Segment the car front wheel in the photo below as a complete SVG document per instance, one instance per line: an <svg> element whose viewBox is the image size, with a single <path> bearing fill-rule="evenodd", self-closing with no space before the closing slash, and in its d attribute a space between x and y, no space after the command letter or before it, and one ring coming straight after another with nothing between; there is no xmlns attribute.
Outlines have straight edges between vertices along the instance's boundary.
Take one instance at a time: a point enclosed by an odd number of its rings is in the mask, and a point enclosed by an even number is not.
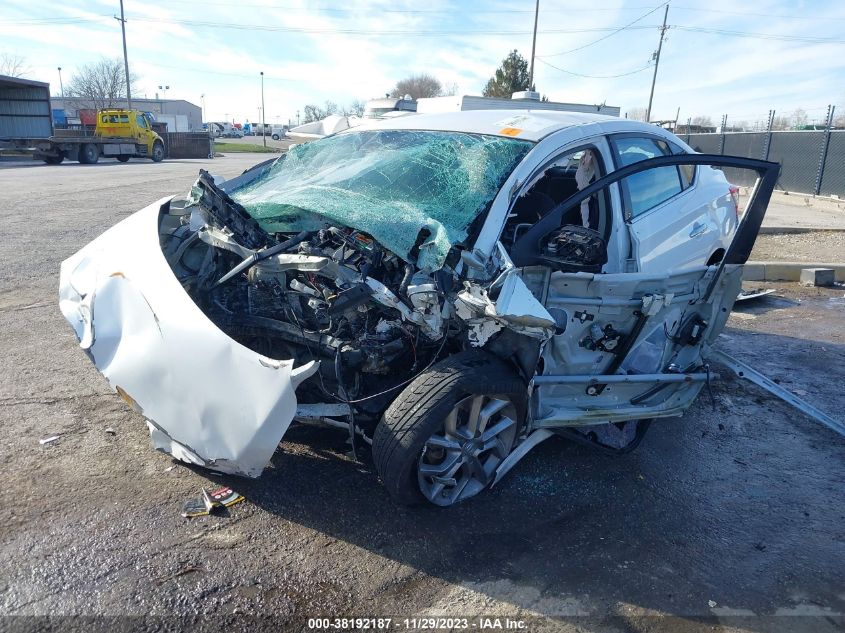
<svg viewBox="0 0 845 633"><path fill-rule="evenodd" d="M476 350L457 354L436 364L409 384L386 411L375 432L373 443L373 456L378 473L392 498L399 503L410 505L427 501L439 506L450 506L476 495L491 485L497 468L513 449L526 407L526 385L513 368L502 360L487 353Z"/></svg>

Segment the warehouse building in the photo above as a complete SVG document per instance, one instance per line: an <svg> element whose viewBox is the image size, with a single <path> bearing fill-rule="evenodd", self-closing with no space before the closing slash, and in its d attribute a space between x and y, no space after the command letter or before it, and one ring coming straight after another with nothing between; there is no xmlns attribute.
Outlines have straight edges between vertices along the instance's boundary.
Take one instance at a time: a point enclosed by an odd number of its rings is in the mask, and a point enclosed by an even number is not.
<svg viewBox="0 0 845 633"><path fill-rule="evenodd" d="M138 98L132 97L132 108L146 112L150 112L158 118L158 114L173 117L186 117L189 129L188 131L202 131L202 111L201 107L185 100L153 99ZM64 123L63 118L69 125L84 123L85 111L96 110L96 106L92 104L91 100L81 97L69 97L51 96L51 105L56 123L60 124ZM108 107L115 108L127 108L128 104L125 99L114 99Z"/></svg>

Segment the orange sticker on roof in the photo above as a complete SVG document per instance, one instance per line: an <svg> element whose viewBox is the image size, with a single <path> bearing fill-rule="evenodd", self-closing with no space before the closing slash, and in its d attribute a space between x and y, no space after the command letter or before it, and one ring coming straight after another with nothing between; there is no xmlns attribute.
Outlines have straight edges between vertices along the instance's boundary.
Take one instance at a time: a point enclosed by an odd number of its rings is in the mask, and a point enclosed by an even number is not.
<svg viewBox="0 0 845 633"><path fill-rule="evenodd" d="M499 134L509 136L515 136L519 135L523 129L510 127L506 127L500 130Z"/></svg>

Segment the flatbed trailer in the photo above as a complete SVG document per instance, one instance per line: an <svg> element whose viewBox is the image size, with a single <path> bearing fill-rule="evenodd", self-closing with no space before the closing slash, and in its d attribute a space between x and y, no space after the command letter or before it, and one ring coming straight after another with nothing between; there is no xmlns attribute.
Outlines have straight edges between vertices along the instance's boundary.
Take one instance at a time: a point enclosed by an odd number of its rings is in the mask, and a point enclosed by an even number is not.
<svg viewBox="0 0 845 633"><path fill-rule="evenodd" d="M149 157L146 143L138 143L132 138L113 138L90 136L52 136L47 138L16 138L0 139L0 154L4 151L17 153L24 152L49 164L60 164L65 158L85 164L95 164L100 156L116 158L124 162L131 157Z"/></svg>
<svg viewBox="0 0 845 633"><path fill-rule="evenodd" d="M4 76L0 76L0 154L28 154L49 164L58 164L67 159L86 164L97 163L100 157L112 157L124 163L133 157L151 158L155 162L162 161L165 153L164 140L153 130L153 122L146 113L137 110L119 109L100 109L97 113L96 129L91 135L71 130L54 130L51 109L49 83Z"/></svg>

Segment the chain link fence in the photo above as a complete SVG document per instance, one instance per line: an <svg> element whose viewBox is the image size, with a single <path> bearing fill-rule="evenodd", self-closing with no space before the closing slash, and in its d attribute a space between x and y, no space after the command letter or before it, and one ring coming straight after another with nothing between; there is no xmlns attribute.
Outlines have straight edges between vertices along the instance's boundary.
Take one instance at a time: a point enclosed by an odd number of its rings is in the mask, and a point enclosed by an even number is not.
<svg viewBox="0 0 845 633"><path fill-rule="evenodd" d="M781 172L777 187L782 190L808 194L845 196L845 130L788 131L680 134L681 138L697 151L702 153L728 155L762 159L781 163ZM743 186L750 186L754 184L753 172L727 169L725 174L732 183Z"/></svg>

